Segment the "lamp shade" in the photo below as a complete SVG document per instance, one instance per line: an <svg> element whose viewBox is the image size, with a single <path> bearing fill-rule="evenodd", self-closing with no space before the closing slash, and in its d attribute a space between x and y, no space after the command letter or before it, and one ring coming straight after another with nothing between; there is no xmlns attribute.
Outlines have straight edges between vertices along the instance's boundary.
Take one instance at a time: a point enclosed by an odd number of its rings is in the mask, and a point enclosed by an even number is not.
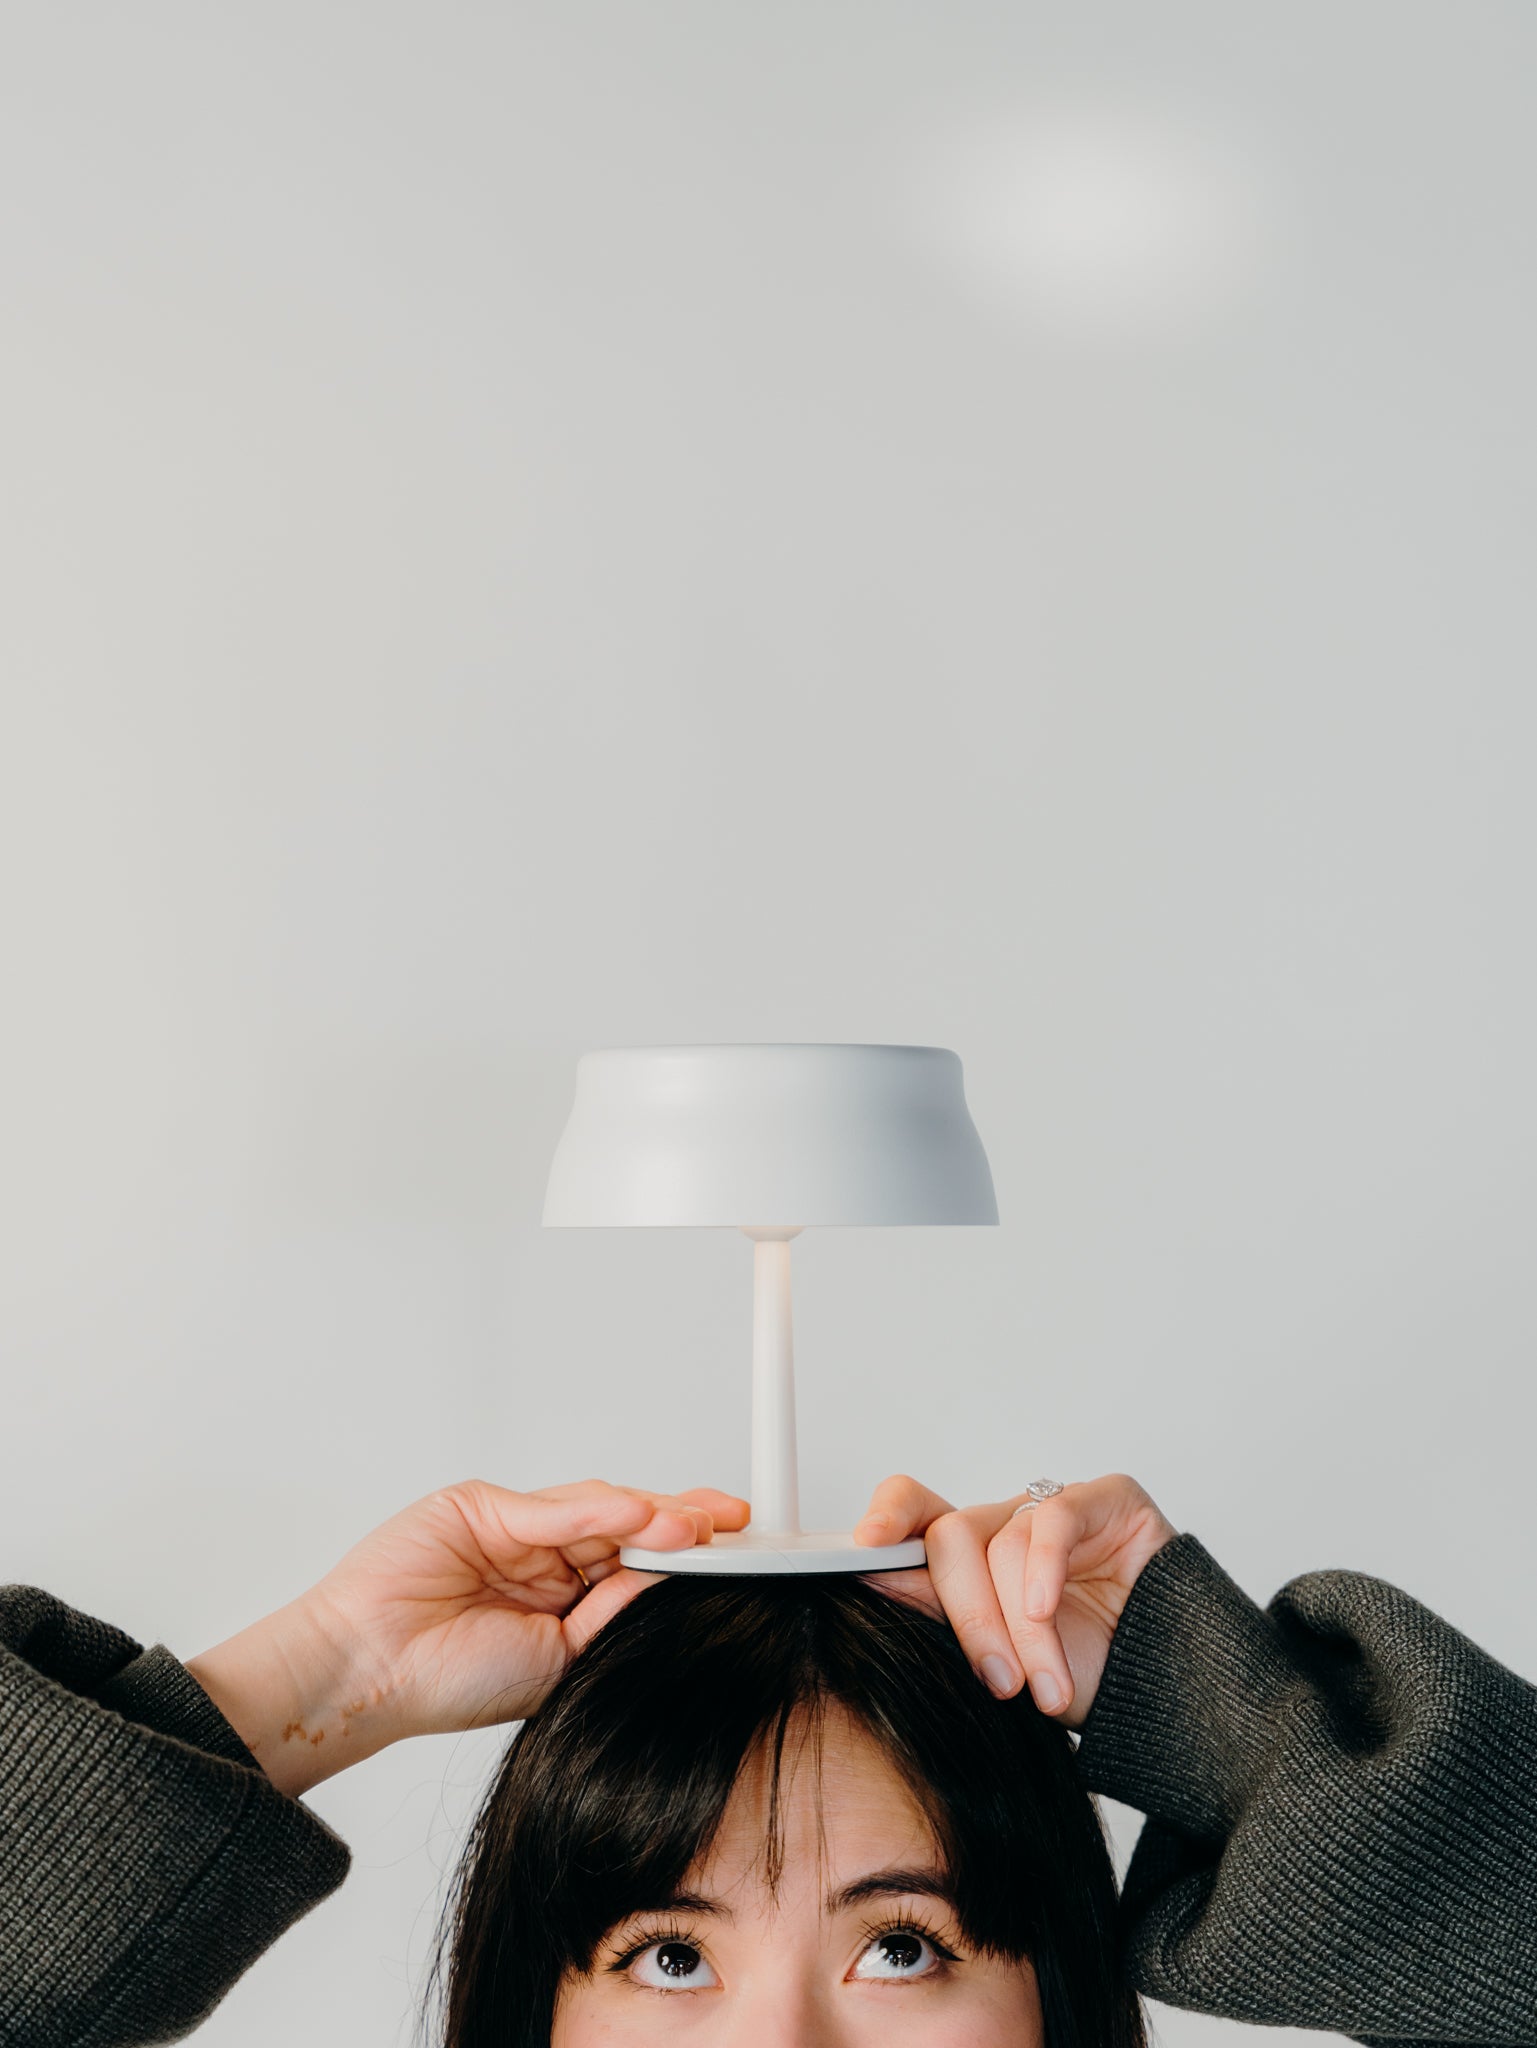
<svg viewBox="0 0 1537 2048"><path fill-rule="evenodd" d="M775 1226L993 1224L999 1219L988 1161L965 1103L961 1060L951 1051L933 1047L842 1044L732 1044L591 1051L578 1062L575 1100L549 1174L542 1222L554 1226Z"/></svg>

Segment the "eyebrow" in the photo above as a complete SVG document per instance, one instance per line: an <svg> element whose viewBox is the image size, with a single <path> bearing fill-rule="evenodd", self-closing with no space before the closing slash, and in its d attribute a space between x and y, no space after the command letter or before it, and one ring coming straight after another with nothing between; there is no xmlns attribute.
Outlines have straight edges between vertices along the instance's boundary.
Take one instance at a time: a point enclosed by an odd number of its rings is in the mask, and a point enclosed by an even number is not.
<svg viewBox="0 0 1537 2048"><path fill-rule="evenodd" d="M852 1906L874 1898L897 1896L928 1896L953 1906L954 1896L950 1881L942 1871L931 1867L895 1867L869 1873L838 1888L827 1896L824 1907L829 1915L839 1914ZM649 1907L637 1908L631 1918L650 1912L673 1912L709 1915L731 1922L734 1914L723 1901L701 1893L677 1890Z"/></svg>
<svg viewBox="0 0 1537 2048"><path fill-rule="evenodd" d="M835 1914L868 1899L891 1896L920 1896L931 1897L953 1906L954 1900L951 1884L944 1872L931 1867L898 1867L872 1873L850 1882L828 1897L826 1903L829 1914Z"/></svg>

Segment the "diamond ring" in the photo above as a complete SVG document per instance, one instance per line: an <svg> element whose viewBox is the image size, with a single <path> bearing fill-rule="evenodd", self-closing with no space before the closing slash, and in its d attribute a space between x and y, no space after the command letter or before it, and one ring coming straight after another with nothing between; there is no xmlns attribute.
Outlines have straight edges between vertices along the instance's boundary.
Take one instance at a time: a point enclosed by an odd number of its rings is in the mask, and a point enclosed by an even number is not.
<svg viewBox="0 0 1537 2048"><path fill-rule="evenodd" d="M1043 1501L1051 1498L1064 1491L1063 1483L1052 1479L1039 1478L1028 1483L1025 1489L1028 1498L1013 1510L1011 1517L1033 1510Z"/></svg>

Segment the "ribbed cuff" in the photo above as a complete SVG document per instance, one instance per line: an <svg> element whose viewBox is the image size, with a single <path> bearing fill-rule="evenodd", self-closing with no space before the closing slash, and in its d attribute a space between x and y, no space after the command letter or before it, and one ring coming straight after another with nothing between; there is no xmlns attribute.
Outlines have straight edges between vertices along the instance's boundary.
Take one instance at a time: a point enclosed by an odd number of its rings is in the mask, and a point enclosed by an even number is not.
<svg viewBox="0 0 1537 2048"><path fill-rule="evenodd" d="M132 1721L224 1760L258 1770L261 1766L189 1671L164 1646L158 1645L142 1652L116 1674L93 1688L94 1697L104 1706Z"/></svg>
<svg viewBox="0 0 1537 2048"><path fill-rule="evenodd" d="M185 1668L161 1646L151 1649L32 1588L0 1588L0 1750L7 1763L0 1795L0 1903L13 1909L0 1942L0 2039L39 2048L115 2048L122 2042L177 2039L213 2007L231 1983L280 1933L342 1882L350 1862L347 1846L306 1807L278 1791Z"/></svg>
<svg viewBox="0 0 1537 2048"><path fill-rule="evenodd" d="M124 1668L141 1653L141 1644L121 1630L75 1609L39 1587L8 1584L0 1587L0 1648L11 1650L36 1670L76 1692L90 1695L101 1681Z"/></svg>
<svg viewBox="0 0 1537 2048"><path fill-rule="evenodd" d="M1173 1539L1142 1569L1114 1634L1103 1677L1080 1737L1077 1768L1086 1785L1198 1838L1219 1840L1227 1835L1273 1755L1277 1726L1308 1681L1271 1618L1225 1573L1195 1535L1183 1534Z"/></svg>
<svg viewBox="0 0 1537 2048"><path fill-rule="evenodd" d="M284 1797L259 1770L200 1757L195 1777L183 1797L180 1869L175 1883L134 1940L73 2008L57 2034L36 2037L51 2048L116 2048L122 2041L179 2038L206 2017L237 1978L287 1929L343 1883L351 1861L346 1844L300 1802ZM195 1831L184 1824L187 1806L219 1808L219 1781L239 1780L239 1794L219 1824ZM167 1844L157 1833L145 1844L151 1855L163 1858Z"/></svg>

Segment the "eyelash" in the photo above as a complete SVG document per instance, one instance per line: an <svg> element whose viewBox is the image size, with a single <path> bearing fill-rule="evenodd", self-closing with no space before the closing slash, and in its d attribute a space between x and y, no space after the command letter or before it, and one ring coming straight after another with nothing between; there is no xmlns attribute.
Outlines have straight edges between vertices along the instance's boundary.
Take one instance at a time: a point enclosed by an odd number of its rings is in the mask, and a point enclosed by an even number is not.
<svg viewBox="0 0 1537 2048"><path fill-rule="evenodd" d="M629 1945L605 1966L610 1971L621 1974L645 1951L660 1944L674 1942L700 1947L698 1930L675 1922L670 1922L650 1929Z"/></svg>
<svg viewBox="0 0 1537 2048"><path fill-rule="evenodd" d="M861 1923L866 1947L885 1935L901 1933L912 1935L929 1943L943 1964L950 1965L960 1961L959 1955L945 1943L936 1930L919 1916L912 1915L897 1921L873 1918ZM675 1921L649 1929L628 1945L605 1966L608 1971L621 1975L641 1955L653 1947L671 1942L700 1946L698 1930Z"/></svg>
<svg viewBox="0 0 1537 2048"><path fill-rule="evenodd" d="M873 1918L863 1923L863 1931L867 1946L887 1934L908 1934L926 1941L933 1949L943 1964L950 1965L960 1962L960 1957L921 1916L909 1915L898 1921Z"/></svg>

